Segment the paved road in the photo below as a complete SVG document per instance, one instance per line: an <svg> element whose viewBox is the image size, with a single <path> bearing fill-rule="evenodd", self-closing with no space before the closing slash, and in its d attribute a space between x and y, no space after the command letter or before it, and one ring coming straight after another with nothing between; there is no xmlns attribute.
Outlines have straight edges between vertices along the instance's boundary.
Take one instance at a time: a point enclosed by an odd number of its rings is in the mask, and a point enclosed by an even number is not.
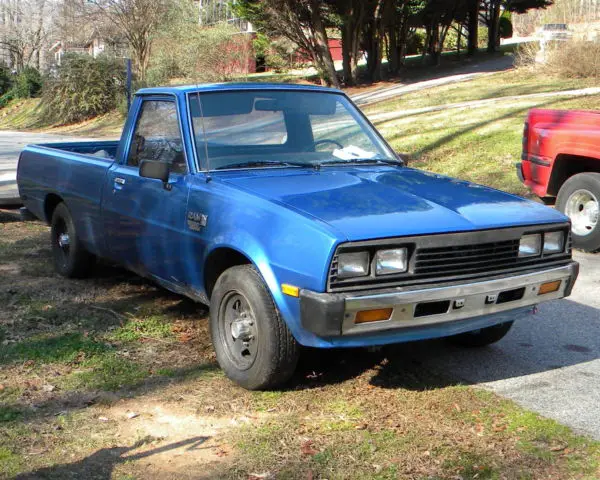
<svg viewBox="0 0 600 480"><path fill-rule="evenodd" d="M424 342L407 345L402 354L441 375L479 385L512 399L523 406L600 440L600 254L584 254L576 251L575 258L581 265L580 277L571 297L540 305L539 313L526 320L515 324L507 336L495 345L483 349L467 350L450 346L443 342Z"/></svg>
<svg viewBox="0 0 600 480"><path fill-rule="evenodd" d="M20 202L16 182L16 171L18 158L21 151L26 145L34 143L44 143L68 141L81 141L86 140L79 137L73 137L25 132L0 131L0 205L8 205Z"/></svg>

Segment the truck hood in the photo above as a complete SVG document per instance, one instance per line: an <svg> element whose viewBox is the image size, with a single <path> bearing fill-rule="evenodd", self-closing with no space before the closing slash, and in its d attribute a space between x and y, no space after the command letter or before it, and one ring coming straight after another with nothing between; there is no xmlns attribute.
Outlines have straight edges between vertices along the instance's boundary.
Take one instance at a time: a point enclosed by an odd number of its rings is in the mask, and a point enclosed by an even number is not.
<svg viewBox="0 0 600 480"><path fill-rule="evenodd" d="M323 220L351 241L400 236L465 231L568 221L566 217L551 208L501 191L440 175L407 168L370 166L366 167L325 167L318 171L293 169L250 170L226 173L222 178L226 182L308 216Z"/></svg>

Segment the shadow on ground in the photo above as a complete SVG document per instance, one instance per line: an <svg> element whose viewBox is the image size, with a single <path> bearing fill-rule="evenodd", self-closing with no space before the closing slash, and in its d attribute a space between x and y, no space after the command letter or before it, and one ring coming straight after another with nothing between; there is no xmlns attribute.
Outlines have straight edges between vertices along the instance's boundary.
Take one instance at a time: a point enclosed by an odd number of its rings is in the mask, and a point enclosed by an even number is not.
<svg viewBox="0 0 600 480"><path fill-rule="evenodd" d="M149 450L134 454L127 453L142 447L149 439L143 439L128 447L116 447L100 449L91 455L75 462L60 464L55 466L39 469L25 474L17 475L16 480L76 479L97 480L111 479L114 470L117 465L142 459L171 450L185 447L186 451L194 450L207 441L209 437L193 437L182 441L173 443Z"/></svg>

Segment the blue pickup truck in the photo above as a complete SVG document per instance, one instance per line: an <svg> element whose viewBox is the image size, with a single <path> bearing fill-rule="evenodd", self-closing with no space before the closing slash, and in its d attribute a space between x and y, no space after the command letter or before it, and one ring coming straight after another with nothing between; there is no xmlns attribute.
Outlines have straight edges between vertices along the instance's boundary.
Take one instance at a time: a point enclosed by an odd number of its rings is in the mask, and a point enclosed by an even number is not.
<svg viewBox="0 0 600 480"><path fill-rule="evenodd" d="M408 168L343 92L320 87L272 84L227 84L143 89L137 93L120 141L31 145L22 152L18 168L18 185L24 204L34 215L50 224L53 258L57 272L69 278L88 275L97 259L106 259L151 279L166 288L210 306L211 335L219 364L230 378L247 389L273 388L290 378L296 366L301 345L321 348L371 346L446 336L463 346L483 346L502 339L516 319L527 316L539 302L569 296L578 274L578 264L572 260L568 219L559 212L516 196L441 175Z"/></svg>

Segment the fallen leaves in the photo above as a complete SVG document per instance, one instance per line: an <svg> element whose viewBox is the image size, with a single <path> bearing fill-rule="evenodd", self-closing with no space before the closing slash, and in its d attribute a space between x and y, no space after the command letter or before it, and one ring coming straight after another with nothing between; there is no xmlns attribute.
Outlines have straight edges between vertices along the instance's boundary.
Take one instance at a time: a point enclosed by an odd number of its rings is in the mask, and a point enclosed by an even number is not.
<svg viewBox="0 0 600 480"><path fill-rule="evenodd" d="M307 456L313 456L320 452L314 447L314 443L312 440L308 439L302 442L301 447L301 451L302 455Z"/></svg>

